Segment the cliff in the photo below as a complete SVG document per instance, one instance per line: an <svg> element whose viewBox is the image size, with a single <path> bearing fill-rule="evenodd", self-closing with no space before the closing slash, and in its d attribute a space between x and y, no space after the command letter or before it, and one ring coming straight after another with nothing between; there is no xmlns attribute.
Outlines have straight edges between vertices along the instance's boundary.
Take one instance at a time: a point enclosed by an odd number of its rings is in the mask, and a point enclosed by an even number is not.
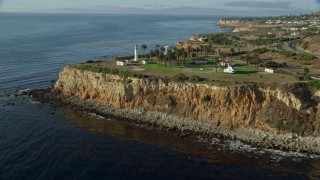
<svg viewBox="0 0 320 180"><path fill-rule="evenodd" d="M219 23L221 27L230 27L234 28L233 32L249 32L258 30L260 28L267 28L272 27L272 25L262 24L259 23L254 21L250 21L232 20L220 20Z"/></svg>
<svg viewBox="0 0 320 180"><path fill-rule="evenodd" d="M119 109L125 108L132 109L143 109L149 111L155 111L196 120L218 126L229 128L237 128L248 127L273 132L292 132L304 135L319 135L320 119L320 113L317 112L318 108L318 104L317 97L305 87L301 86L286 86L280 87L255 84L245 84L239 85L235 84L223 87L215 85L200 84L185 82L175 82L159 78L145 78L141 79L133 78L122 78L116 75L105 74L79 70L74 67L67 66L60 72L59 79L56 83L53 90L56 93L61 93L67 96L78 97L82 99L92 99L103 104L110 105Z"/></svg>

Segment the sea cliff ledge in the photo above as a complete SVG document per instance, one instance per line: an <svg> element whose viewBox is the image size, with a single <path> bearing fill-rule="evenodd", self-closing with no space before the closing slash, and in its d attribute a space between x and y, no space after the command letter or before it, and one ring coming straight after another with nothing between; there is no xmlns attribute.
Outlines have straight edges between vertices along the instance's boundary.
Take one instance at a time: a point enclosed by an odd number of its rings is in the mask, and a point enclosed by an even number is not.
<svg viewBox="0 0 320 180"><path fill-rule="evenodd" d="M222 86L208 83L178 82L163 78L149 77L134 78L111 74L94 72L78 69L77 66L68 65L60 73L59 78L54 87L48 91L30 93L34 98L56 100L102 114L111 115L149 124L183 133L194 133L209 136L221 136L229 138L234 138L263 147L307 152L320 154L320 141L319 132L320 122L318 92L309 90L307 87L295 85L267 85L256 83L243 84L231 83Z"/></svg>

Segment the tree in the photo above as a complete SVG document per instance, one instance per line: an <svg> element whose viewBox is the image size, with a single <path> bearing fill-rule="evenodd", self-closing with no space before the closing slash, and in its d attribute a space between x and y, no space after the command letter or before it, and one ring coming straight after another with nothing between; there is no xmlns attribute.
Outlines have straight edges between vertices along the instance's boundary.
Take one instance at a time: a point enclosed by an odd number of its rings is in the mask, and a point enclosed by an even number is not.
<svg viewBox="0 0 320 180"><path fill-rule="evenodd" d="M145 57L147 60L151 57L150 56L149 54L146 54Z"/></svg>
<svg viewBox="0 0 320 180"><path fill-rule="evenodd" d="M182 56L182 52L181 49L177 49L174 51L175 55L175 56L177 59L178 60L177 65L180 65L180 57Z"/></svg>
<svg viewBox="0 0 320 180"><path fill-rule="evenodd" d="M217 58L215 58L214 61L216 72L217 74L217 70L219 65L219 59Z"/></svg>
<svg viewBox="0 0 320 180"><path fill-rule="evenodd" d="M260 56L258 54L254 54L254 61L256 65L257 70L258 70L260 62Z"/></svg>
<svg viewBox="0 0 320 180"><path fill-rule="evenodd" d="M156 49L155 51L154 49L154 53L156 57L158 57L160 53L159 49Z"/></svg>
<svg viewBox="0 0 320 180"><path fill-rule="evenodd" d="M196 53L192 53L192 58L196 58L197 56L197 54Z"/></svg>
<svg viewBox="0 0 320 180"><path fill-rule="evenodd" d="M304 75L307 76L310 72L309 68L304 68Z"/></svg>
<svg viewBox="0 0 320 180"><path fill-rule="evenodd" d="M247 65L248 67L248 65L251 60L251 56L250 55L246 55L245 57Z"/></svg>
<svg viewBox="0 0 320 180"><path fill-rule="evenodd" d="M185 51L182 51L182 56L184 60L184 67L186 67L186 59L188 55L189 54Z"/></svg>
<svg viewBox="0 0 320 180"><path fill-rule="evenodd" d="M216 52L215 46L214 48L211 44L210 46L211 48L211 52L213 55L217 53Z"/></svg>
<svg viewBox="0 0 320 180"><path fill-rule="evenodd" d="M149 56L150 55L152 57L156 56L155 50L150 50Z"/></svg>
<svg viewBox="0 0 320 180"><path fill-rule="evenodd" d="M168 60L169 61L169 65L172 66L172 60L176 59L175 58L174 53L172 51L168 50L168 51L164 58L165 60L165 67Z"/></svg>
<svg viewBox="0 0 320 180"><path fill-rule="evenodd" d="M231 57L231 61L233 56L233 55L235 52L234 48L231 48L230 51Z"/></svg>
<svg viewBox="0 0 320 180"><path fill-rule="evenodd" d="M196 55L197 59L199 56L198 56L200 49L198 45L196 48Z"/></svg>
<svg viewBox="0 0 320 180"><path fill-rule="evenodd" d="M162 60L163 60L165 56L164 56L163 52L160 52L159 56L158 57L160 61L160 64L162 64Z"/></svg>
<svg viewBox="0 0 320 180"><path fill-rule="evenodd" d="M191 46L187 46L188 58L190 58L190 54L192 50L192 47Z"/></svg>
<svg viewBox="0 0 320 180"><path fill-rule="evenodd" d="M204 51L204 46L203 45L199 45L199 46L198 50L199 49L201 53L200 55L202 55L203 49Z"/></svg>
<svg viewBox="0 0 320 180"><path fill-rule="evenodd" d="M165 49L164 47L160 47L160 52L164 53Z"/></svg>
<svg viewBox="0 0 320 180"><path fill-rule="evenodd" d="M143 49L144 53L145 56L145 50L147 49L147 45L146 44L142 44L141 47Z"/></svg>
<svg viewBox="0 0 320 180"><path fill-rule="evenodd" d="M207 58L208 61L208 56L211 51L211 48L209 46L205 46L204 49L205 55Z"/></svg>

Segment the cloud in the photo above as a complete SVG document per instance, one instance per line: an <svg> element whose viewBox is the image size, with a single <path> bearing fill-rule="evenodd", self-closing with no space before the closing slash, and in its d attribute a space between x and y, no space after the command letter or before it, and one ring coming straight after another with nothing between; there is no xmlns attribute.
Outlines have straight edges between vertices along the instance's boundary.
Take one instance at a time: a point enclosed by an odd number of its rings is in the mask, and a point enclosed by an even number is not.
<svg viewBox="0 0 320 180"><path fill-rule="evenodd" d="M229 7L246 8L266 9L286 9L291 8L292 2L285 1L279 2L270 2L264 1L260 2L256 1L231 1L233 2L228 2L224 4ZM316 1L320 3L320 0L318 0Z"/></svg>
<svg viewBox="0 0 320 180"><path fill-rule="evenodd" d="M320 0L315 0L317 1L315 2L320 4Z"/></svg>

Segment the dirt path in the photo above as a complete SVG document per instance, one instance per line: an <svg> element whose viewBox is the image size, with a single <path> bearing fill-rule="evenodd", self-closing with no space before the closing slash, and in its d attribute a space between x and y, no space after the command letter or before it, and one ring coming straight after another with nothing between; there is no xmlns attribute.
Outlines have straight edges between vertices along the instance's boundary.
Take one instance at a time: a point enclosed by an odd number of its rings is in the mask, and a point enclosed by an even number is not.
<svg viewBox="0 0 320 180"><path fill-rule="evenodd" d="M137 66L131 66L133 71L145 71L145 69L143 69Z"/></svg>

